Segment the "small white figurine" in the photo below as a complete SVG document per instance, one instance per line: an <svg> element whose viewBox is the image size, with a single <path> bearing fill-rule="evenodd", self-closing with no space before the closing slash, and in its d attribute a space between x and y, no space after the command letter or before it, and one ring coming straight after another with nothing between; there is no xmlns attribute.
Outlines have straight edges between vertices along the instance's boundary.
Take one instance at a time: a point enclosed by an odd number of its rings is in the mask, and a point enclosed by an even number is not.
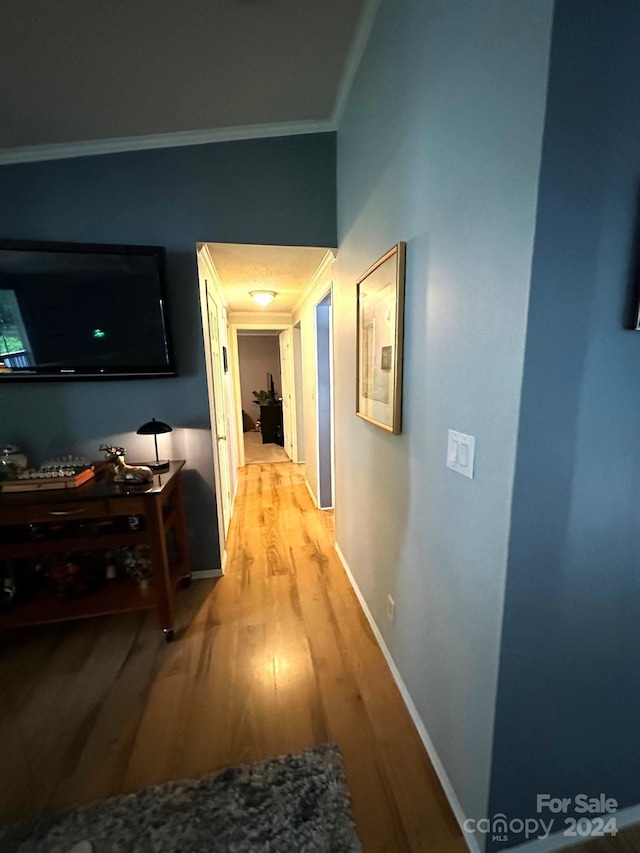
<svg viewBox="0 0 640 853"><path fill-rule="evenodd" d="M125 482L134 484L139 483L147 483L153 481L153 473L149 467L129 465L125 462L125 448L105 445L101 445L99 449L105 453L105 461L113 463L115 472L114 482Z"/></svg>

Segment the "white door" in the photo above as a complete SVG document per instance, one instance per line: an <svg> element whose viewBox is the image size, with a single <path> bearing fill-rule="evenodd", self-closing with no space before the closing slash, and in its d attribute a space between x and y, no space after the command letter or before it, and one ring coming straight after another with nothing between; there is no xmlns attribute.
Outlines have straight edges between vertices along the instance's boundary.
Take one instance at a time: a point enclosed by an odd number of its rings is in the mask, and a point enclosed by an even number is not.
<svg viewBox="0 0 640 853"><path fill-rule="evenodd" d="M231 478L228 443L225 393L223 381L222 348L220 337L220 323L223 317L222 311L208 282L205 281L211 364L211 371L213 398L212 436L214 452L214 461L219 475L219 496L221 504L221 514L224 529L220 531L221 547L223 553L231 515Z"/></svg>
<svg viewBox="0 0 640 853"><path fill-rule="evenodd" d="M291 340L291 329L286 329L279 334L281 378L281 387L284 437L284 448L290 459L295 460L294 446L295 436L294 437L293 392L292 372L293 368Z"/></svg>

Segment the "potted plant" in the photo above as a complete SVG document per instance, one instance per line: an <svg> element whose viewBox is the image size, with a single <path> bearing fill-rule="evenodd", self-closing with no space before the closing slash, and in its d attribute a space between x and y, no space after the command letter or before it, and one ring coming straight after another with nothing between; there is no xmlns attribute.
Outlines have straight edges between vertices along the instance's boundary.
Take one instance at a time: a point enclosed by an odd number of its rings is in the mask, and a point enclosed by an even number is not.
<svg viewBox="0 0 640 853"><path fill-rule="evenodd" d="M253 402L259 405L271 405L277 402L274 390L267 391L261 390L259 391L253 391L252 394L256 398Z"/></svg>

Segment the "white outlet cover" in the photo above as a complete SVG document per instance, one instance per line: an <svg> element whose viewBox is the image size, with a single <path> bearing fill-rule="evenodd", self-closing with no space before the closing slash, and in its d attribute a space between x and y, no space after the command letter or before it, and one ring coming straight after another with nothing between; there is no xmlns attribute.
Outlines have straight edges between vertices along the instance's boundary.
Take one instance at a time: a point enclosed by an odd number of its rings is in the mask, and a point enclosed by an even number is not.
<svg viewBox="0 0 640 853"><path fill-rule="evenodd" d="M395 602L391 595L387 595L387 617L392 623L395 619Z"/></svg>
<svg viewBox="0 0 640 853"><path fill-rule="evenodd" d="M448 430L448 436L447 459L447 467L456 472L472 480L474 473L475 437L452 430Z"/></svg>

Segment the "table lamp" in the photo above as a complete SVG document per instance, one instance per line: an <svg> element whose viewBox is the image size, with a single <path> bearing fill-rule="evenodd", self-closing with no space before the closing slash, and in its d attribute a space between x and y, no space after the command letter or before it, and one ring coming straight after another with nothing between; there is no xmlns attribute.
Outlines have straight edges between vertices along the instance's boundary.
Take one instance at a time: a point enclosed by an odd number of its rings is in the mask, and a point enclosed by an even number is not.
<svg viewBox="0 0 640 853"><path fill-rule="evenodd" d="M142 463L154 471L167 470L170 464L168 460L159 460L158 451L157 438L158 434L168 433L172 431L172 427L165 423L152 418L152 420L142 425L136 432L140 435L154 435L155 455L156 457L155 462L146 462Z"/></svg>

